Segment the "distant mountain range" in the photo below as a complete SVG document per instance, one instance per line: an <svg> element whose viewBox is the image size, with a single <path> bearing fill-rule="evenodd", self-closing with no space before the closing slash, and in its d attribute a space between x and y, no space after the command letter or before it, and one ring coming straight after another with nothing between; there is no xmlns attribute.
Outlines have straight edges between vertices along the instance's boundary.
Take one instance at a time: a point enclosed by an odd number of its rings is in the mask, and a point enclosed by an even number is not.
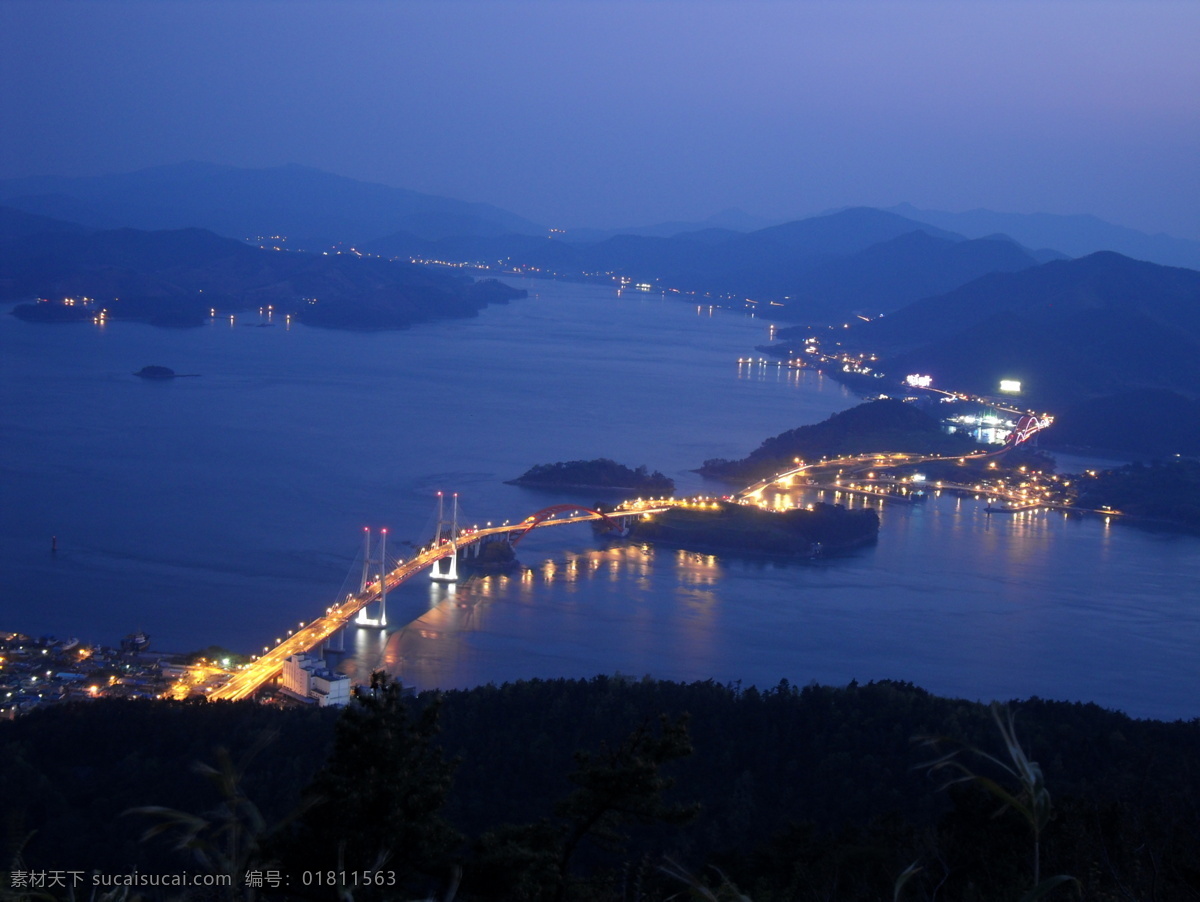
<svg viewBox="0 0 1200 902"><path fill-rule="evenodd" d="M1082 256L1101 250L1112 250L1132 258L1168 265L1200 269L1200 242L1173 237L1165 234L1149 234L1107 222L1090 215L1018 214L979 209L958 213L919 209L906 203L888 209L892 212L910 219L953 231L969 238L978 238L1001 233L1031 248L1053 248L1070 256Z"/></svg>
<svg viewBox="0 0 1200 902"><path fill-rule="evenodd" d="M352 179L297 165L252 169L197 162L190 162L113 175L77 178L40 177L0 180L0 204L34 214L80 223L95 230L128 227L150 230L201 227L235 239L283 235L292 249L323 250L334 244L355 245L399 235L431 242L443 238L496 237L509 234L547 237L547 227L495 206L452 199ZM1107 249L1162 264L1200 268L1200 242L1139 232L1087 216L999 213L984 209L952 214L903 204L885 211L946 234L973 239L1006 236L1035 252L1050 248L1073 257ZM618 229L573 228L558 237L572 245L593 245L623 235L651 238L681 238L700 243L713 243L768 229L773 223L731 208L697 222L675 221Z"/></svg>
<svg viewBox="0 0 1200 902"><path fill-rule="evenodd" d="M593 277L610 280L619 277L736 306L757 305L778 320L835 322L856 314L873 316L896 309L922 297L947 290L988 272L1020 270L1056 255L1049 253L1035 254L1004 238L970 241L944 230L872 208L856 208L745 233L712 229L666 237L618 235L590 245L511 235L494 238L460 237L427 242L403 233L363 245L369 251L383 255L425 260L468 261L502 267L528 267L567 278Z"/></svg>
<svg viewBox="0 0 1200 902"><path fill-rule="evenodd" d="M1200 392L1200 272L1142 261L1095 245L1121 247L1133 255L1188 258L1200 243L1143 234L1085 217L859 208L763 227L739 211L727 211L703 223L664 223L629 232L551 232L506 210L365 183L298 166L253 170L191 162L116 176L76 179L39 177L0 182L0 299L50 298L53 303L21 305L15 312L30 319L79 319L92 313L61 304L62 297L92 296L117 316L174 324L202 322L214 306L223 312L270 305L314 325L393 329L433 318L471 315L484 305L521 294L492 280L476 283L453 272L386 259L483 263L494 268L609 281L619 277L728 306L755 309L777 321L853 324L843 340L883 355L888 373L930 372L941 385L992 394L1001 376L1022 381L1027 404L1043 404L1062 414L1060 433L1084 444L1132 447L1117 418L1107 422L1097 409L1130 422L1158 421L1167 447L1200 447L1200 427L1171 430L1175 415L1194 423ZM1058 250L1087 255L1070 260Z"/></svg>
<svg viewBox="0 0 1200 902"><path fill-rule="evenodd" d="M240 240L283 235L292 249L319 251L336 244L351 245L402 231L428 239L457 235L544 234L546 229L507 211L487 204L465 202L351 179L296 165L251 170L194 161L124 174L83 178L43 177L0 180L0 203L15 209L77 223L96 229L131 227L147 231L199 227Z"/></svg>
<svg viewBox="0 0 1200 902"><path fill-rule="evenodd" d="M91 319L105 308L111 318L137 320L162 325L197 325L207 320L214 309L220 315L273 306L277 323L289 315L307 324L348 328L399 328L434 319L471 316L488 303L502 302L526 294L491 280L479 281L431 268L344 253L319 254L265 250L200 229L147 231L128 229L94 231L0 207L0 300L45 299L17 305L13 312L25 320L63 322Z"/></svg>

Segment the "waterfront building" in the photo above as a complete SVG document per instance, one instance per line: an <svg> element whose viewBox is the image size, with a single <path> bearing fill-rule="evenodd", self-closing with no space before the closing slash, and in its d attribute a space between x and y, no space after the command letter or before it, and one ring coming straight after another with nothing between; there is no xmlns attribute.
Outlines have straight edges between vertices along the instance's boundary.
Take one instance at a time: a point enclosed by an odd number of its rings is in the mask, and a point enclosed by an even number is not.
<svg viewBox="0 0 1200 902"><path fill-rule="evenodd" d="M291 655L285 660L282 672L284 694L307 701L315 700L320 707L339 706L348 704L350 696L350 678L331 671L323 659L306 654Z"/></svg>

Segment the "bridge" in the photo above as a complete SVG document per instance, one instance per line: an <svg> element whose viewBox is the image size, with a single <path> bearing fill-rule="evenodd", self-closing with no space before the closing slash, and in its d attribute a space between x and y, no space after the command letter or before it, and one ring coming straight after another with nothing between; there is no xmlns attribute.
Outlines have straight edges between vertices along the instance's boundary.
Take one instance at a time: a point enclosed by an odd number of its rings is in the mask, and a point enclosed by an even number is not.
<svg viewBox="0 0 1200 902"><path fill-rule="evenodd" d="M381 532L378 559L371 560L369 532L365 536L362 584L359 591L327 608L324 615L309 623L300 623L299 628L222 684L208 686L206 696L213 700L240 700L250 697L263 685L277 676L290 656L305 653L328 641L350 624L368 627L386 628L386 594L428 567L433 581L456 581L458 558L477 555L485 544L491 541L504 541L515 547L531 530L585 523L601 523L611 534L627 534L628 520L652 516L684 501L627 502L608 512L572 505L557 505L539 510L519 522L484 528L460 528L457 523L457 495L454 499L455 513L449 520L443 518L442 498L439 492L439 519L434 541L408 560L373 579L369 571L372 562L386 568L386 529ZM369 616L370 605L377 605L377 615Z"/></svg>
<svg viewBox="0 0 1200 902"><path fill-rule="evenodd" d="M760 497L763 491L771 486L789 481L796 476L819 470L836 468L840 470L864 470L871 467L891 467L940 461L957 460L962 462L997 457L1010 451L1053 423L1053 418L1049 416L1039 417L1033 414L1026 414L1021 416L1001 447L993 450L976 451L963 455L880 453L846 456L807 463L797 460L797 465L746 487L732 496L737 500L748 500Z"/></svg>
<svg viewBox="0 0 1200 902"><path fill-rule="evenodd" d="M386 573L386 529L381 533L378 558L372 561L369 532L365 533L362 578L359 591L328 607L323 615L307 624L301 622L296 630L223 683L208 685L204 693L212 700L238 700L247 698L279 674L289 656L305 653L332 639L351 623L363 627L387 628L386 607L387 593L429 567L433 581L456 582L459 556L478 556L487 542L504 541L514 547L533 529L599 522L611 534L626 534L630 519L652 516L676 506L690 506L696 501L667 499L625 502L608 512L567 504L544 508L515 523L483 528L460 528L457 522L457 494L451 518L445 518L444 499L439 491L439 509L434 541ZM789 484L796 475L834 468L853 472L933 461L980 459L997 456L1011 450L1051 424L1052 418L1023 414L1003 447L993 451L981 451L959 456L882 453L847 456L810 463L803 463L746 487L729 498L738 503L756 503L770 485ZM380 574L372 580L372 563L379 564ZM371 606L376 605L376 615L370 616Z"/></svg>

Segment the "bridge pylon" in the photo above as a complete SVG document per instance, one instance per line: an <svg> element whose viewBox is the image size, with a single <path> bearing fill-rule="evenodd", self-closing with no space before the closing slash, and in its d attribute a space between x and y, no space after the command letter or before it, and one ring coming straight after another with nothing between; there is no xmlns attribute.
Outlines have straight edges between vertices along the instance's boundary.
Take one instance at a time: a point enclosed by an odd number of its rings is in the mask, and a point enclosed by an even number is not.
<svg viewBox="0 0 1200 902"><path fill-rule="evenodd" d="M386 529L381 529L379 543L379 556L377 560L370 557L370 528L364 528L364 561L360 593L365 593L373 582L370 565L375 563L379 564L378 580L379 584L379 597L377 601L377 615L373 617L369 614L370 604L364 605L359 611L355 623L360 627L384 629L387 625L386 610L386 598L387 594L386 579L387 566L386 561Z"/></svg>
<svg viewBox="0 0 1200 902"><path fill-rule="evenodd" d="M453 494L453 512L450 520L445 519L443 492L438 491L438 519L434 541L435 545L439 546L448 543L453 551L449 556L434 562L430 569L430 579L435 582L458 582L458 548L457 544L458 530L458 493ZM447 563L443 570L443 562Z"/></svg>

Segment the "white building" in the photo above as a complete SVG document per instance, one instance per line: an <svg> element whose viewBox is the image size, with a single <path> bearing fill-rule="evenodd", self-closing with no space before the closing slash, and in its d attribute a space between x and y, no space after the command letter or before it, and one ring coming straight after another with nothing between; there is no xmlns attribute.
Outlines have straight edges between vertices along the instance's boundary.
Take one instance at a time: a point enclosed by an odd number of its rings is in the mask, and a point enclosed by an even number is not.
<svg viewBox="0 0 1200 902"><path fill-rule="evenodd" d="M324 659L306 654L289 656L284 663L282 672L284 693L305 700L315 700L320 707L348 705L350 697L350 678L327 669Z"/></svg>

